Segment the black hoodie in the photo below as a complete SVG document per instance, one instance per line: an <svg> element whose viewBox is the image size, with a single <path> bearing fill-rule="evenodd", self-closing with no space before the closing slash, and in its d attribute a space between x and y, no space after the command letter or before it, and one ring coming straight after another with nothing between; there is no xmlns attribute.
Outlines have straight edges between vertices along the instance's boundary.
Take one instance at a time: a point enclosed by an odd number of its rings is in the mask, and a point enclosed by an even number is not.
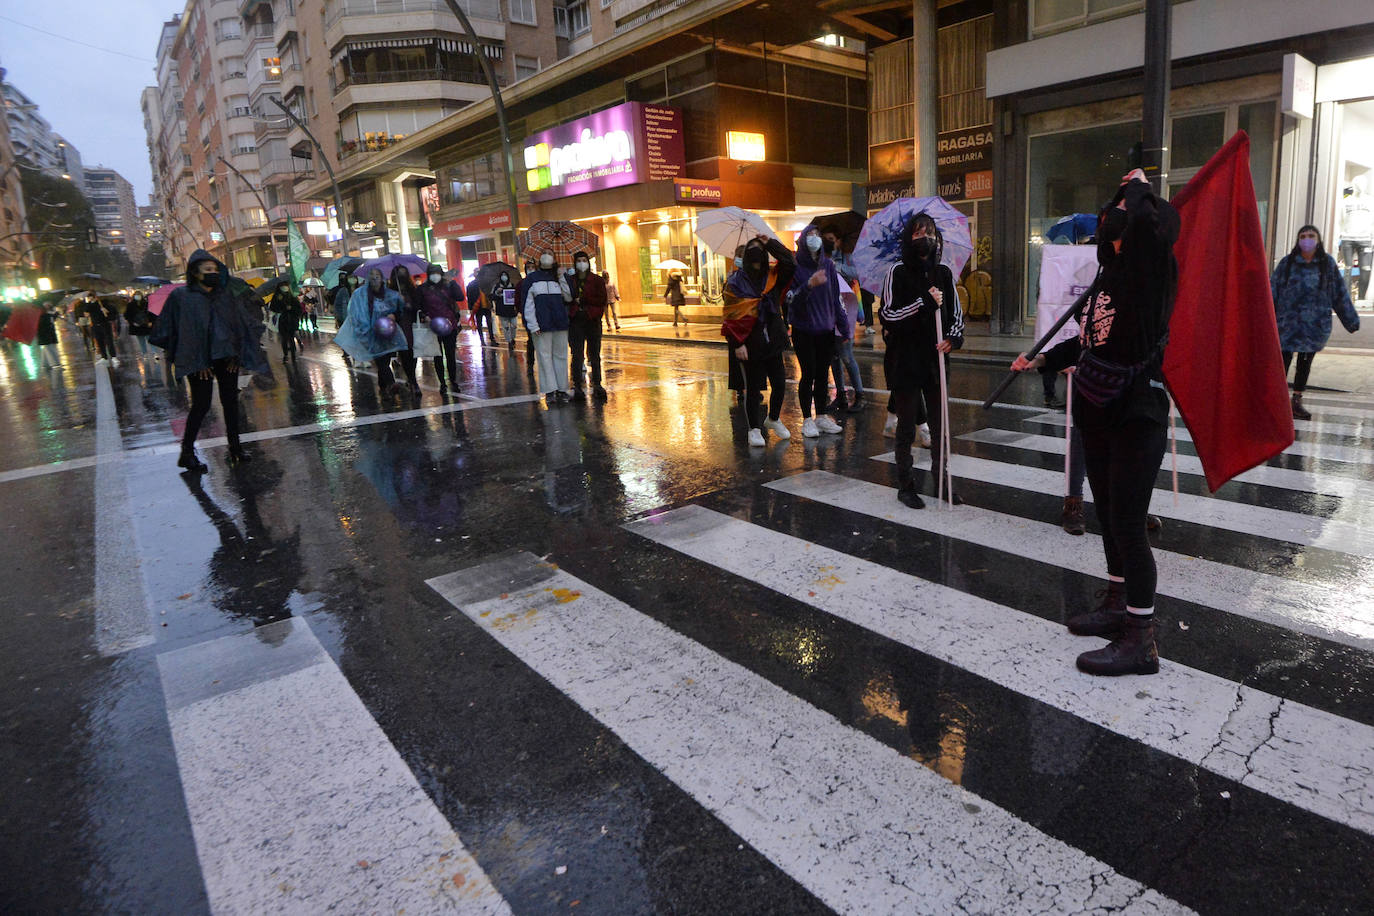
<svg viewBox="0 0 1374 916"><path fill-rule="evenodd" d="M263 364L259 341L263 325L251 316L243 302L229 292L228 272L224 264L200 248L187 261L187 286L175 290L168 296L149 342L165 350L174 364L177 379L211 367L215 360L234 359L242 367L252 369ZM220 268L216 287L208 292L192 281L196 265L207 260L214 261Z"/></svg>

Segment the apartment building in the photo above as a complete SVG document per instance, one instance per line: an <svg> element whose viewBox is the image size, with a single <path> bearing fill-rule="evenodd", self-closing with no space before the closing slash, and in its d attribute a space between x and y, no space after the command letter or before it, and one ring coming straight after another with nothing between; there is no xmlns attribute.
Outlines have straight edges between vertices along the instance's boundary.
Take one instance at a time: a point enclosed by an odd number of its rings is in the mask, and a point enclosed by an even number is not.
<svg viewBox="0 0 1374 916"><path fill-rule="evenodd" d="M18 285L18 271L29 263L29 238L25 234L28 229L18 163L11 145L9 126L9 117L0 118L0 271L5 272L0 278L0 284L5 287ZM5 70L0 67L0 84L4 81Z"/></svg>
<svg viewBox="0 0 1374 916"><path fill-rule="evenodd" d="M11 147L15 156L26 164L55 177L70 179L80 188L84 185L82 160L77 149L60 135L54 132L49 122L38 113L38 104L10 82L0 82L0 91L3 95L7 125Z"/></svg>
<svg viewBox="0 0 1374 916"><path fill-rule="evenodd" d="M100 166L85 169L85 193L91 205L96 223L97 241L101 246L122 251L135 263L141 258L146 248L133 190L131 183L115 170Z"/></svg>
<svg viewBox="0 0 1374 916"><path fill-rule="evenodd" d="M138 206L138 220L142 236L148 244L155 242L163 243L164 225L162 211L156 203Z"/></svg>

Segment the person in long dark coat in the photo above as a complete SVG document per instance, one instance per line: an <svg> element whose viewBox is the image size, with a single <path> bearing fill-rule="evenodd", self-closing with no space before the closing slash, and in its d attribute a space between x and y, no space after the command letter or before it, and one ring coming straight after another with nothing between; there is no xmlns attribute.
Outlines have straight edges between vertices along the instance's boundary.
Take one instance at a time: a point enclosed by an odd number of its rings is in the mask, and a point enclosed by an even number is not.
<svg viewBox="0 0 1374 916"><path fill-rule="evenodd" d="M188 260L186 286L170 293L149 342L165 351L174 366L176 380L188 379L192 401L184 432L178 466L196 473L208 470L196 454L193 446L202 423L209 410L212 392L217 383L229 447L230 462L236 464L249 460L240 443L238 405L238 375L240 371L265 369L260 343L263 325L252 316L241 298L229 291L226 265L200 248Z"/></svg>
<svg viewBox="0 0 1374 916"><path fill-rule="evenodd" d="M34 343L40 350L41 368L58 370L62 368L59 361L57 347L58 339L56 329L57 308L55 303L50 300L40 304L41 311Z"/></svg>
<svg viewBox="0 0 1374 916"><path fill-rule="evenodd" d="M282 280L278 285L270 300L269 309L278 316L277 331L281 346L283 362L296 357L297 351L297 337L303 312L299 300L291 291L289 280Z"/></svg>
<svg viewBox="0 0 1374 916"><path fill-rule="evenodd" d="M413 351L413 330L420 305L415 284L408 268L399 264L393 269L388 285L399 294L402 304L395 317L405 339L405 349L396 352L406 377L410 394L418 401L421 395L417 372L417 361Z"/></svg>
<svg viewBox="0 0 1374 916"><path fill-rule="evenodd" d="M140 291L136 291L131 297L125 312L125 319L129 327L129 332L134 338L143 356L149 355L148 337L152 330L156 317L149 310L146 296Z"/></svg>

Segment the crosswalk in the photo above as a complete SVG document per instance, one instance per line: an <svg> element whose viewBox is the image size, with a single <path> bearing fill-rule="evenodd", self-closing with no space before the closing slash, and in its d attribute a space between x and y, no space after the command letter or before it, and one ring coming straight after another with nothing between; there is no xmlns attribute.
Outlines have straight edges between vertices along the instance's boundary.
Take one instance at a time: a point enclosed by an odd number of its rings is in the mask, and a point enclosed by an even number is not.
<svg viewBox="0 0 1374 916"><path fill-rule="evenodd" d="M1357 408L1328 408L1345 418L1311 431L1311 440L1217 494L1157 492L1153 509L1189 535L1158 542L1161 673L1151 678L1095 679L1074 671L1073 656L1090 644L1062 627L1102 578L1101 542L1063 533L1052 512L1062 491L1063 442L1052 431L1063 416L965 412L952 467L969 504L912 511L899 503L876 435L860 460L784 473L630 519L606 536L611 562L593 562L574 545L546 557L509 549L429 579L437 632L496 653L490 676L498 694L515 669L566 699L578 725L601 730L671 786L683 805L721 826L812 899L815 910L845 913L1360 911L1374 897L1374 720L1374 530L1365 513L1367 451ZM296 618L158 656L175 750L212 910L229 913L292 908L480 912L567 910L568 900L530 904L508 843L495 832L461 830L432 802L304 620ZM1332 558L1328 565L1237 563L1257 543L1254 554ZM591 912L650 911L651 904L577 901ZM351 762L304 783L292 777L347 756ZM1195 456L1180 454L1180 473L1200 475ZM1288 494L1284 509L1265 505L1266 494Z"/></svg>

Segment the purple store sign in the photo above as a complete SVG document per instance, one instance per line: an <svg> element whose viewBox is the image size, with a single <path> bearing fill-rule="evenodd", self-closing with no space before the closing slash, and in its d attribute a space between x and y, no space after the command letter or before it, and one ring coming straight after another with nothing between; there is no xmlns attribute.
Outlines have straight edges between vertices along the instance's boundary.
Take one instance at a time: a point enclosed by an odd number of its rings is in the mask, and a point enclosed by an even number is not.
<svg viewBox="0 0 1374 916"><path fill-rule="evenodd" d="M685 160L681 111L673 108L629 102L553 128L526 139L523 150L527 188L534 203L600 190L677 177L683 172Z"/></svg>

